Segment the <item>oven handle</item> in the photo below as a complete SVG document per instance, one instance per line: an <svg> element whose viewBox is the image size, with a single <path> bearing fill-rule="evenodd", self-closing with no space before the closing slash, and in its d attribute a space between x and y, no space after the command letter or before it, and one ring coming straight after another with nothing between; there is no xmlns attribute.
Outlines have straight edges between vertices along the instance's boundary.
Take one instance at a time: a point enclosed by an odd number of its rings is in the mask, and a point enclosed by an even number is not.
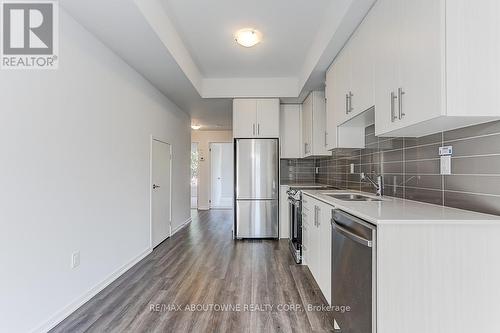
<svg viewBox="0 0 500 333"><path fill-rule="evenodd" d="M366 239L360 236L353 233L353 232L349 231L341 226L333 219L332 220L332 226L341 234L349 239L350 239L362 245L372 248L373 246L373 241L369 240Z"/></svg>

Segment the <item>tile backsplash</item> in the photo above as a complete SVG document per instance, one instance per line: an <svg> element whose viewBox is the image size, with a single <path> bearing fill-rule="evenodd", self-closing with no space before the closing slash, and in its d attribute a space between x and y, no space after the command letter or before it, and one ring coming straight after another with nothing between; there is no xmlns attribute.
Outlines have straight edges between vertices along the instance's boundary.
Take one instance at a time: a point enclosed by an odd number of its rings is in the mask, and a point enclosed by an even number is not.
<svg viewBox="0 0 500 333"><path fill-rule="evenodd" d="M366 149L340 149L333 151L332 157L320 158L313 160L283 160L281 164L282 178L299 180L303 178L331 185L343 189L353 189L374 192L372 185L360 181L360 173L383 175L386 195L487 213L500 215L500 121L496 121L418 138L384 138L375 136L373 125L366 128L365 133ZM442 145L453 146L452 175L440 175L440 159L438 149ZM354 164L354 173L350 172L350 164ZM315 174L314 166L319 167L319 174Z"/></svg>
<svg viewBox="0 0 500 333"><path fill-rule="evenodd" d="M280 180L281 184L294 183L300 183L315 182L316 180L315 167L316 169L317 160L313 159L280 159Z"/></svg>

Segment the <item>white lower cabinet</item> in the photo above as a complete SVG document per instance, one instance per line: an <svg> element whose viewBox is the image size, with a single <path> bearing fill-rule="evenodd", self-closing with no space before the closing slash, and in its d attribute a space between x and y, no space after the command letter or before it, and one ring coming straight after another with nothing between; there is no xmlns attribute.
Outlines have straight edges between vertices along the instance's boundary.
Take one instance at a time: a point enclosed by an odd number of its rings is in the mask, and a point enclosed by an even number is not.
<svg viewBox="0 0 500 333"><path fill-rule="evenodd" d="M332 206L310 197L304 195L303 200L303 246L306 250L303 249L303 263L307 265L328 303L331 304L331 230L330 219Z"/></svg>
<svg viewBox="0 0 500 333"><path fill-rule="evenodd" d="M284 185L280 185L280 203L279 226L279 238L289 238L289 217L290 213L289 208L288 196L287 192L290 186Z"/></svg>
<svg viewBox="0 0 500 333"><path fill-rule="evenodd" d="M302 200L302 264L310 266L310 261L311 257L310 253L311 239L311 235L313 223L309 220L309 212L312 210L309 201L309 197L304 196Z"/></svg>

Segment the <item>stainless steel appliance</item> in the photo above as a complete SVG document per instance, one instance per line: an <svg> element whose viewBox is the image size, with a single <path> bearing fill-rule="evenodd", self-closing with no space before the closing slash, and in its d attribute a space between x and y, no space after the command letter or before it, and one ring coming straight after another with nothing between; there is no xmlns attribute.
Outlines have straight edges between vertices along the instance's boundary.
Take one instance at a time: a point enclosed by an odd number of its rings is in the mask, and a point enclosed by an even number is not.
<svg viewBox="0 0 500 333"><path fill-rule="evenodd" d="M302 261L302 193L301 189L311 189L315 190L324 189L332 189L333 187L326 185L317 184L313 183L314 184L300 184L292 185L287 192L289 204L289 247L296 263L300 264Z"/></svg>
<svg viewBox="0 0 500 333"><path fill-rule="evenodd" d="M332 210L332 304L350 306L351 311L342 313L336 311L334 319L339 332L360 333L371 333L376 332L376 274L376 253L375 249L376 243L376 227L367 222L340 210Z"/></svg>
<svg viewBox="0 0 500 333"><path fill-rule="evenodd" d="M289 229L290 233L289 238L289 244L292 255L296 263L300 264L302 261L302 195L300 190L294 189L289 189L287 192L288 196L289 208Z"/></svg>
<svg viewBox="0 0 500 333"><path fill-rule="evenodd" d="M235 139L235 227L234 234L237 239L248 238L278 238L278 218L279 206L278 201L279 175L278 166L279 160L278 139Z"/></svg>

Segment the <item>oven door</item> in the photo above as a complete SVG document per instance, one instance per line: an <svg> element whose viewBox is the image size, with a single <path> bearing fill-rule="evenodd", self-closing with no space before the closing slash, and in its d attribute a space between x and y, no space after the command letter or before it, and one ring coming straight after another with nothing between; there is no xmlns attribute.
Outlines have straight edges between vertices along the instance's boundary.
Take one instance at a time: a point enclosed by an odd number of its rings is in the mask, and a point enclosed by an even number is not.
<svg viewBox="0 0 500 333"><path fill-rule="evenodd" d="M302 222L301 201L289 197L289 206L290 212L289 216L290 230L289 240L290 244L290 249L294 258L297 263L301 263L302 251Z"/></svg>

